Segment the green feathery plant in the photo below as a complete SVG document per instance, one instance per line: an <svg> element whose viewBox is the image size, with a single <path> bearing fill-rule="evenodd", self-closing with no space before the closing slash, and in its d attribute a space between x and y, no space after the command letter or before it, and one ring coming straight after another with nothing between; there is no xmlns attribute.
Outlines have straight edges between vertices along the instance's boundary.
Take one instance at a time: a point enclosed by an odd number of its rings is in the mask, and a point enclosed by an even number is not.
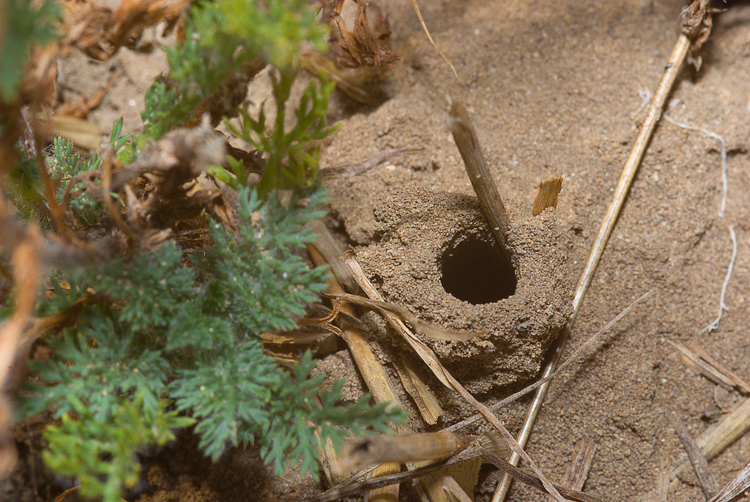
<svg viewBox="0 0 750 502"><path fill-rule="evenodd" d="M239 160L228 157L228 169L214 165L209 172L237 189L239 230L232 234L218 222L210 222L211 247L187 257L174 242L93 268L56 273L50 278L54 293L39 303L38 316L61 312L87 296L76 325L47 340L52 352L47 360L30 362L37 384L28 384L18 401L21 418L49 410L60 422L43 433L49 444L43 459L53 471L80 479L82 495L115 502L140 478L138 453L173 440L175 430L191 426L205 454L216 461L226 448L254 442L279 475L289 463L317 476L318 441L313 424L338 447L350 432L391 431L387 422L402 422L405 413L384 403L372 405L367 394L354 404L342 404L342 382L336 382L330 391L321 390L322 375L310 377L315 362L308 351L289 373L263 352L260 333L293 329L308 304L325 288L326 269L309 267L298 254L315 237L304 225L322 216L327 191L316 181L317 141L334 131L324 123L331 83L323 79L306 87L299 105L293 109L297 124L288 129L284 126L292 86L300 72L300 54L303 44L324 50L326 29L315 22L315 14L307 0L228 0L198 3L190 10L185 43L167 51L171 77L157 81L147 93L142 135L121 137L122 122L116 124L109 142L122 162L132 161L146 143L190 121L194 108L255 59L271 65L276 117L268 134L265 113L256 118L240 109L240 125L230 130L266 155L267 165L260 183L252 189L246 186L247 174ZM76 174L99 168L100 158L82 160L63 139L54 142L55 156L48 161L60 194ZM86 199L83 191L70 206L83 225L93 222L102 216L102 208ZM275 190L291 189L291 197L282 204ZM32 183L29 164L19 180ZM23 207L24 192L19 190L14 200Z"/></svg>

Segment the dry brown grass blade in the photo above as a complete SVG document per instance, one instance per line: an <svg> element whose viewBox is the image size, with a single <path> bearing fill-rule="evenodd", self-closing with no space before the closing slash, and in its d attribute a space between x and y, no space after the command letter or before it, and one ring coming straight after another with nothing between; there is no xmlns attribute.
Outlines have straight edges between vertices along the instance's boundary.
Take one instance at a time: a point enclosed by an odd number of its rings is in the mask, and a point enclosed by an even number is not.
<svg viewBox="0 0 750 502"><path fill-rule="evenodd" d="M709 502L731 502L744 496L744 494L750 487L750 463L748 463L738 472L734 479L727 484L717 495L712 498Z"/></svg>
<svg viewBox="0 0 750 502"><path fill-rule="evenodd" d="M465 449L475 441L477 437L460 435L447 431L404 434L393 436L389 435L369 436L353 439L346 442L341 450L339 460L334 469L342 472L358 470L371 465L389 462L403 463L442 459L456 454Z"/></svg>
<svg viewBox="0 0 750 502"><path fill-rule="evenodd" d="M358 495L374 487L386 486L424 477L428 473L440 470L481 457L487 462L492 464L527 485L543 490L543 484L535 475L511 465L499 456L480 447L471 447L444 461L438 461L432 464L413 470L382 476L364 481L358 481L348 482L313 498L307 499L303 502L331 502L346 497ZM581 502L603 502L601 499L578 491L555 485L566 499Z"/></svg>
<svg viewBox="0 0 750 502"><path fill-rule="evenodd" d="M424 31L430 42L433 46L438 52L443 59L449 66L455 77L457 83L460 83L460 80L455 69L455 68L451 62L444 54L433 39L430 32L425 23L417 2L416 0L411 0L412 5L417 15L421 25Z"/></svg>
<svg viewBox="0 0 750 502"><path fill-rule="evenodd" d="M368 388L376 402L390 402L394 404L400 403L397 393L387 373L375 356L367 342L364 333L359 329L348 327L341 331L342 336L349 348L353 358ZM336 244L330 236L326 226L321 224L316 230L318 237L316 241L318 246L309 246L308 250L314 263L319 266L330 263L335 274L329 281L329 289L344 292L337 278L338 274L344 268L348 274L348 268L335 265L339 254ZM377 489L369 494L382 502L390 501L397 502L399 497L399 486L395 485ZM401 468L400 464L384 464L369 475L385 475L399 472ZM342 306L343 311L350 314L354 313L350 306ZM329 463L333 463L336 458L329 454ZM401 431L409 431L404 426ZM327 241L326 245L320 244ZM356 283L351 279L352 284Z"/></svg>
<svg viewBox="0 0 750 502"><path fill-rule="evenodd" d="M745 394L750 393L750 386L742 379L709 355L706 351L696 344L691 344L690 349L676 343L670 341L671 344L681 352L683 362L697 373L701 374L715 383L724 387L729 390L736 389Z"/></svg>
<svg viewBox="0 0 750 502"><path fill-rule="evenodd" d="M562 177L557 177L540 183L539 187L539 191L535 199L532 210L532 216L538 216L541 212L550 207L556 208L558 201L558 196L562 188Z"/></svg>
<svg viewBox="0 0 750 502"><path fill-rule="evenodd" d="M701 452L699 447L685 426L677 420L673 420L672 425L689 457L691 464L692 464L705 498L708 500L719 491L718 485L709 467L706 459Z"/></svg>
<svg viewBox="0 0 750 502"><path fill-rule="evenodd" d="M529 466L542 483L545 490L559 502L564 501L561 495L497 418L489 409L474 398L443 366L433 351L411 333L401 320L389 312L382 313L391 326L402 336L438 379L448 387L456 391L485 417L502 435L513 451L519 455ZM366 276L358 263L351 253L345 253L344 262L348 265L359 285L370 298L377 301L382 301L382 298Z"/></svg>
<svg viewBox="0 0 750 502"><path fill-rule="evenodd" d="M593 438L585 438L578 441L574 447L573 453L567 467L562 484L567 487L576 490L581 491L586 481L593 459L596 449L596 443Z"/></svg>
<svg viewBox="0 0 750 502"><path fill-rule="evenodd" d="M444 412L435 395L431 392L422 379L417 368L409 358L405 357L401 357L399 361L392 361L398 373L403 386L412 398L420 414L425 422L430 425L436 424L439 418Z"/></svg>
<svg viewBox="0 0 750 502"><path fill-rule="evenodd" d="M323 292L322 295L332 299L345 301L354 304L392 314L412 325L416 331L435 339L447 341L466 341L482 335L487 334L487 330L482 330L475 332L467 332L451 330L443 327L432 325L420 319L405 308L397 305L379 300L374 300L346 293L332 292Z"/></svg>

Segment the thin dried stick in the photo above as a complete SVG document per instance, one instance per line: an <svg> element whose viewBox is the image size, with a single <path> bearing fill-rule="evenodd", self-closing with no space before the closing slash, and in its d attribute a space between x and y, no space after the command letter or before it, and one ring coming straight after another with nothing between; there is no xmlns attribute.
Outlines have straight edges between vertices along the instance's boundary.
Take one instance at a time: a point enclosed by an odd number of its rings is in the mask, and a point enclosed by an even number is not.
<svg viewBox="0 0 750 502"><path fill-rule="evenodd" d="M690 349L674 342L668 341L671 344L683 354L683 362L697 373L701 374L710 380L720 385L728 390L738 389L741 393L746 394L750 393L750 385L719 362L713 358L704 350L696 344L692 344Z"/></svg>
<svg viewBox="0 0 750 502"><path fill-rule="evenodd" d="M433 392L429 390L410 358L401 357L399 361L392 361L397 371L405 389L411 396L420 414L425 422L430 425L435 425L444 412Z"/></svg>
<svg viewBox="0 0 750 502"><path fill-rule="evenodd" d="M425 23L418 5L416 0L411 0L412 5L417 15L421 25L430 42L433 46L438 52L443 59L450 67L456 79L456 83L460 83L460 80L455 69L453 65L450 61L443 53L437 45L433 39Z"/></svg>
<svg viewBox="0 0 750 502"><path fill-rule="evenodd" d="M510 255L507 244L507 236L509 229L509 220L501 197L488 167L469 113L460 101L451 100L447 126L452 135L461 155L468 175L481 206L483 212L490 225L493 234L503 254L510 260Z"/></svg>
<svg viewBox="0 0 750 502"><path fill-rule="evenodd" d="M493 413L489 409L474 398L443 366L433 351L417 338L406 326L403 322L394 315L388 312L382 312L387 321L399 333L426 364L436 377L449 388L457 392L483 415L502 435L509 445L511 449L521 457L538 477L547 491L551 495L559 502L563 502L562 496L521 447ZM343 260L351 269L355 279L369 297L374 300L382 301L382 298L367 277L357 261L351 253L345 253Z"/></svg>
<svg viewBox="0 0 750 502"><path fill-rule="evenodd" d="M673 419L672 425L688 455L697 477L705 498L708 500L720 490L715 478L709 467L706 459L701 452L699 447L683 423Z"/></svg>
<svg viewBox="0 0 750 502"><path fill-rule="evenodd" d="M603 219L586 264L582 272L577 285L573 303L573 311L557 342L552 359L543 370L542 377L546 378L553 373L557 367L579 310L631 185L667 99L690 46L690 41L685 34L681 34L670 56L662 77L647 112L646 118L643 123L630 154L626 161L611 202ZM525 445L550 385L546 382L538 390L527 412L526 418L518 439L519 445ZM500 481L491 502L501 502L505 499L512 479L506 475ZM513 465L517 465L519 458L513 454L509 460Z"/></svg>

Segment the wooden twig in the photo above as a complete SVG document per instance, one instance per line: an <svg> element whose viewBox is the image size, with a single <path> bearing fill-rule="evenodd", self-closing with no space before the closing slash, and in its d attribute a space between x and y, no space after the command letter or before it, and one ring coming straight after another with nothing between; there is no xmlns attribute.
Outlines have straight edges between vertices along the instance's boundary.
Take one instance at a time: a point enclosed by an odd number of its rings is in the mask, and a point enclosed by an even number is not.
<svg viewBox="0 0 750 502"><path fill-rule="evenodd" d="M427 336L438 340L449 341L466 341L488 333L484 330L472 332L458 331L431 324L418 318L407 309L396 304L370 299L360 296L345 293L328 291L322 293L322 295L337 300L341 300L365 307L379 310L382 313L388 312L395 315L400 319L412 325L415 330Z"/></svg>
<svg viewBox="0 0 750 502"><path fill-rule="evenodd" d="M539 191L535 199L532 209L532 216L538 216L541 212L550 207L556 208L558 201L558 195L562 188L562 177L556 177L540 183L539 187Z"/></svg>
<svg viewBox="0 0 750 502"><path fill-rule="evenodd" d="M397 361L392 361L398 373L405 390L410 394L420 414L425 422L430 425L436 424L439 418L444 412L433 392L427 386L410 358L402 357Z"/></svg>
<svg viewBox="0 0 750 502"><path fill-rule="evenodd" d="M510 260L510 253L507 243L507 236L509 229L509 220L503 202L483 154L480 143L470 116L464 105L458 101L452 99L447 124L448 129L452 134L461 156L473 188L479 200L483 212L490 226L492 232L503 254Z"/></svg>
<svg viewBox="0 0 750 502"><path fill-rule="evenodd" d="M687 429L682 423L675 419L671 422L681 442L683 447L686 451L693 467L705 498L708 500L720 490L713 474L708 465L708 463L694 439Z"/></svg>
<svg viewBox="0 0 750 502"><path fill-rule="evenodd" d="M647 114L628 158L625 163L611 202L602 221L585 266L579 278L573 302L573 311L556 344L552 358L542 371L542 378L547 377L555 372L568 339L576 317L617 219L633 180L662 111L663 107L676 79L678 72L684 61L691 41L682 33L674 47L656 91L648 109ZM525 445L550 385L545 382L538 390L527 412L524 424L518 436L519 445ZM512 479L506 475L500 481L491 502L501 502L505 499ZM517 465L519 458L514 453L509 460L513 465Z"/></svg>

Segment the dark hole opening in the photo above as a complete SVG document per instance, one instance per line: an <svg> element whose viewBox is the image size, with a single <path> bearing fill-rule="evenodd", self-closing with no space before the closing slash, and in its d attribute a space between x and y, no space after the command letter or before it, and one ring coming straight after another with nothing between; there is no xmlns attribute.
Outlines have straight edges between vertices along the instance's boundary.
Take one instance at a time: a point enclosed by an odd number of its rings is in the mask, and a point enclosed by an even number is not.
<svg viewBox="0 0 750 502"><path fill-rule="evenodd" d="M456 245L448 248L444 253L441 260L442 272L441 282L446 292L461 300L474 304L481 304L492 303L511 296L515 293L517 282L514 269L509 259L503 254L499 248L474 237L469 237Z"/></svg>

